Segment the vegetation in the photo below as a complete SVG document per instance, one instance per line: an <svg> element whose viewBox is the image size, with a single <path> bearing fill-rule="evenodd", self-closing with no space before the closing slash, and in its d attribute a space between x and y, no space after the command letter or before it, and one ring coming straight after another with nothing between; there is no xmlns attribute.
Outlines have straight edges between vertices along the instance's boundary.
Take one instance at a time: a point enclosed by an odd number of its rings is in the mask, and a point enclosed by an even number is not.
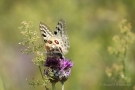
<svg viewBox="0 0 135 90"><path fill-rule="evenodd" d="M27 82L31 83L31 80L34 78L36 84L40 85L40 83L43 83L41 75L39 69L35 66L42 64L42 61L39 61L40 63L35 62L37 59L32 57L40 56L44 56L45 50L41 49L43 43L41 37L40 39L39 22L41 21L45 22L52 30L54 30L59 19L64 18L67 23L67 32L69 37L70 43L70 48L67 57L71 59L74 63L74 67L72 69L71 75L68 80L65 84L65 90L115 90L135 90L135 63L134 50L135 52L134 43L135 22L134 19L135 15L134 11L135 1L133 0L104 0L100 1L90 0L65 0L67 1L59 0L54 1L50 0L38 0L34 1L30 0L16 0L12 1L6 0L0 0L0 12L1 10L0 19L0 60L0 90L33 90L33 87L30 87ZM26 49L29 45L20 46L17 42L22 42L24 37L20 32L19 28L22 21L27 21L27 25L31 21L32 21L31 25L33 25L31 29L36 35L35 35L30 38L36 38L37 43L33 44L40 47L31 48L29 52L38 52L27 55L23 54L19 51ZM56 89L61 90L61 84L57 82ZM35 87L35 90L45 90L45 87ZM119 24L123 19L127 19L127 22L121 23ZM128 35L124 33L130 32L129 37L131 37L127 39ZM43 54L39 53L38 50L42 50ZM40 68L42 72L45 68ZM32 59L36 65L31 62ZM131 25L127 23L130 21ZM111 48L107 47L111 46Z"/></svg>

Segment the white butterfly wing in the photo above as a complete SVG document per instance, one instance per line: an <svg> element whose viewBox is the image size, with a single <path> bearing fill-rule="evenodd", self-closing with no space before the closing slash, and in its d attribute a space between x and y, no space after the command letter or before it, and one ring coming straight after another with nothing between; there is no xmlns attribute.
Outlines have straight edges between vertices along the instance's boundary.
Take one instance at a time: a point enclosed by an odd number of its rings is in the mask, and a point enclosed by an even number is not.
<svg viewBox="0 0 135 90"><path fill-rule="evenodd" d="M54 36L53 35L50 30L48 26L42 22L41 21L39 26L41 34L43 38L43 41L46 43L50 37Z"/></svg>
<svg viewBox="0 0 135 90"><path fill-rule="evenodd" d="M70 46L69 45L69 40L66 30L66 21L64 19L60 19L58 23L57 24L56 28L54 32L54 35L59 38L61 38L62 42L62 45L61 46L63 50L63 54L66 54L67 53Z"/></svg>

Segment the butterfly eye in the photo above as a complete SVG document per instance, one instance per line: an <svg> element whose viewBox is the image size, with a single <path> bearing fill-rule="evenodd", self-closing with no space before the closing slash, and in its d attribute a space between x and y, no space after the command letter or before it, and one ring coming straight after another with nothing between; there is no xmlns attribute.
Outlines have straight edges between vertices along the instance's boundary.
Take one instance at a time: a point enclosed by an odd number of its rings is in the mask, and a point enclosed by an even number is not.
<svg viewBox="0 0 135 90"><path fill-rule="evenodd" d="M48 40L48 43L51 44L52 44L52 41Z"/></svg>
<svg viewBox="0 0 135 90"><path fill-rule="evenodd" d="M53 41L57 44L58 44L60 43L56 40Z"/></svg>

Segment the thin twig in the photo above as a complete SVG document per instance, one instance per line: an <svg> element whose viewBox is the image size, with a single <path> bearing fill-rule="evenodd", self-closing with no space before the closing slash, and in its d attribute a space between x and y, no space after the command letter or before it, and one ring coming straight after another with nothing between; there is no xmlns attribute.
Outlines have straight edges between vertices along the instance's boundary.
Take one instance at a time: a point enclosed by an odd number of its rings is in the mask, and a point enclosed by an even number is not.
<svg viewBox="0 0 135 90"><path fill-rule="evenodd" d="M43 81L44 79L42 72L41 67L42 66L39 66L40 73L42 77Z"/></svg>

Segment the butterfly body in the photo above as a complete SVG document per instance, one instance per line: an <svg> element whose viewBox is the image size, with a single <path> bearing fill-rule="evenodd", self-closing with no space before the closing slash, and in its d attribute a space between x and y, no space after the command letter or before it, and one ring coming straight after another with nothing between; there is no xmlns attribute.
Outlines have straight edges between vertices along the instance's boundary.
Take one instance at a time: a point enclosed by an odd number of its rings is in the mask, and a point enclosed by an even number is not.
<svg viewBox="0 0 135 90"><path fill-rule="evenodd" d="M64 55L68 52L69 46L68 36L67 35L65 29L65 24L66 24L64 19L63 19L59 20L59 21L54 32L54 34L50 31L49 27L42 22L40 22L40 28L41 34L43 38L43 40L45 43L45 47L47 52L47 56L50 57L55 57L53 56L57 57L61 57L60 58L64 57Z"/></svg>

